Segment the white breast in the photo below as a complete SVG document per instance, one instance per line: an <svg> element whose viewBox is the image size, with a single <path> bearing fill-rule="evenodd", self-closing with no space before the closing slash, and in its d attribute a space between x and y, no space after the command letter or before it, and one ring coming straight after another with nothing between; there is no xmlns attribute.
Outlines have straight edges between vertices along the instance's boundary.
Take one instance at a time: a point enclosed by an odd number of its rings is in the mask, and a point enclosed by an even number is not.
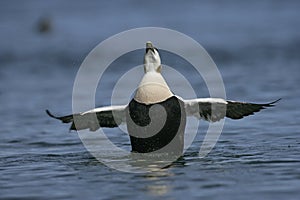
<svg viewBox="0 0 300 200"><path fill-rule="evenodd" d="M164 101L172 96L173 96L173 94L170 90L166 82L160 73L154 72L149 72L144 75L137 89L134 99L139 102L142 103L147 104L151 104L160 102Z"/></svg>

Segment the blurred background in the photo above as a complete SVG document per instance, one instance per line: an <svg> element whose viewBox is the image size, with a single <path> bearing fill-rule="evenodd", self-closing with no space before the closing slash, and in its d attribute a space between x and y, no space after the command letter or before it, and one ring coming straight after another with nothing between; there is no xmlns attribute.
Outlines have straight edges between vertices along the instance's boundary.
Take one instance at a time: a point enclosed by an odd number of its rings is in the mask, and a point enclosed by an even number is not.
<svg viewBox="0 0 300 200"><path fill-rule="evenodd" d="M139 1L135 0L115 1L73 1L1 0L0 5L0 138L0 199L37 199L46 198L69 199L94 198L107 199L116 198L120 199L135 198L153 199L159 197L170 199L192 198L231 199L250 199L254 198L275 199L295 199L299 198L300 175L299 167L300 161L299 110L300 56L300 2L296 0L282 1L278 0L246 1L233 0L209 1ZM179 31L191 37L201 44L211 56L221 72L229 99L254 102L267 102L282 98L276 107L239 121L227 120L221 137L213 152L205 159L198 159L197 155L207 123L200 125L198 137L181 161L175 162L173 166L158 173L138 175L134 174L126 174L112 170L97 162L84 148L77 134L68 134L68 125L63 125L47 117L44 110L49 109L59 114L69 114L72 110L72 96L73 82L81 63L85 57L97 44L111 36L125 30L146 26L163 27ZM128 137L110 129L106 131L117 145L129 147ZM130 55L124 61L128 65L142 64L143 51ZM111 85L104 85L100 106L110 104ZM204 83L196 79L192 83L199 85L200 97L208 96ZM185 64L178 60L174 60L174 65ZM164 54L164 60L170 60L168 54Z"/></svg>

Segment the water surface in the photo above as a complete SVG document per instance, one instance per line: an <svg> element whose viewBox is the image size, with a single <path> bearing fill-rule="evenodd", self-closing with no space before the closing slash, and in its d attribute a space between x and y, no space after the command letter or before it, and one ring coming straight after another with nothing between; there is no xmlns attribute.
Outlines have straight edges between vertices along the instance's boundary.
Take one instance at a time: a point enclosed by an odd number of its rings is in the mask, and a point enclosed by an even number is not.
<svg viewBox="0 0 300 200"><path fill-rule="evenodd" d="M154 199L161 197L168 199L297 199L299 195L300 180L299 91L298 86L300 82L299 35L299 1L237 1L203 2L193 1L185 3L175 1L170 5L166 2L157 2L123 1L121 5L111 2L101 3L97 1L82 2L40 1L1 1L0 6L0 39L0 111L1 115L0 138L0 199L131 199L135 198ZM76 132L68 132L69 127L49 118L43 110L49 109L58 114L67 114L71 112L73 82L80 64L89 51L100 42L110 36L126 29L144 26L160 26L180 31L192 37L205 47L216 63L223 77L228 99L256 102L266 102L282 98L276 107L238 121L226 120L222 134L217 144L211 153L203 159L198 158L197 154L208 124L201 121L196 139L183 157L166 169L151 173L140 174L124 173L106 167L89 154L82 144ZM119 146L129 149L129 139L115 129L106 129L106 134ZM105 82L99 93L98 105L110 105L111 82ZM197 94L202 97L208 96L204 82L190 75L191 83L199 88ZM51 32L41 33L37 30L37 23L43 18L49 18L51 22ZM136 53L139 57L128 57L122 60L126 66L142 62L142 54ZM180 66L181 60L174 61L170 55L164 54L163 58L169 65Z"/></svg>

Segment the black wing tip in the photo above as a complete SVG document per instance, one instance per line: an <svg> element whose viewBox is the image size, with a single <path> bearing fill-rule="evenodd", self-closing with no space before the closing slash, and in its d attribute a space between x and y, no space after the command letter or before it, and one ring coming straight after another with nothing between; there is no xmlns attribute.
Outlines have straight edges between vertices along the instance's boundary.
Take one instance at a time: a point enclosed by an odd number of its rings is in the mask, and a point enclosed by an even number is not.
<svg viewBox="0 0 300 200"><path fill-rule="evenodd" d="M58 119L58 117L54 116L47 108L45 111L48 115L49 116L53 118Z"/></svg>
<svg viewBox="0 0 300 200"><path fill-rule="evenodd" d="M48 109L46 110L45 110L49 117L50 116L52 118L62 121L62 123L68 123L73 122L73 115L62 116L60 117L53 115Z"/></svg>
<svg viewBox="0 0 300 200"><path fill-rule="evenodd" d="M282 98L280 98L276 100L272 102L270 103L273 104L274 104L282 100Z"/></svg>
<svg viewBox="0 0 300 200"><path fill-rule="evenodd" d="M274 101L263 105L265 107L271 107L275 106L275 104L281 100L283 99L281 98L278 99Z"/></svg>

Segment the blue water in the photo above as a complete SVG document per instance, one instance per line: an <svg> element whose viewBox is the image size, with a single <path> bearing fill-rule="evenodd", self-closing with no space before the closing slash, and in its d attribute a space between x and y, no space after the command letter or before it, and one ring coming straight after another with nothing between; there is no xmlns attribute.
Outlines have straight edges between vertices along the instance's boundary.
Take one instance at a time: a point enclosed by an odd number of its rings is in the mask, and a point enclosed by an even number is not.
<svg viewBox="0 0 300 200"><path fill-rule="evenodd" d="M149 2L131 1L113 2L87 1L0 1L0 8L0 124L0 199L155 199L159 198L172 199L298 199L300 195L300 120L299 103L300 93L298 86L300 82L300 26L299 1L237 1L195 1ZM90 50L100 42L114 34L128 29L144 26L153 26L170 28L187 34L203 45L216 63L223 77L228 99L256 102L268 102L279 98L283 98L275 107L238 121L226 120L222 134L217 144L208 156L203 159L198 158L197 154L207 127L208 122L201 122L196 139L183 157L168 168L152 173L138 174L126 173L111 169L100 163L85 149L76 132L68 133L68 126L50 118L43 111L49 109L58 114L69 114L72 110L72 92L74 79L81 63ZM110 105L111 86L108 82L100 95L99 105ZM118 130L109 129L105 131L117 145L128 147L129 142L125 137L113 137ZM199 93L201 97L207 96L207 91L203 82L191 76L191 82L199 87ZM44 32L38 30L39 20L50 20L50 28ZM124 64L135 62L137 58L128 57ZM164 59L168 60L169 56L165 54Z"/></svg>

